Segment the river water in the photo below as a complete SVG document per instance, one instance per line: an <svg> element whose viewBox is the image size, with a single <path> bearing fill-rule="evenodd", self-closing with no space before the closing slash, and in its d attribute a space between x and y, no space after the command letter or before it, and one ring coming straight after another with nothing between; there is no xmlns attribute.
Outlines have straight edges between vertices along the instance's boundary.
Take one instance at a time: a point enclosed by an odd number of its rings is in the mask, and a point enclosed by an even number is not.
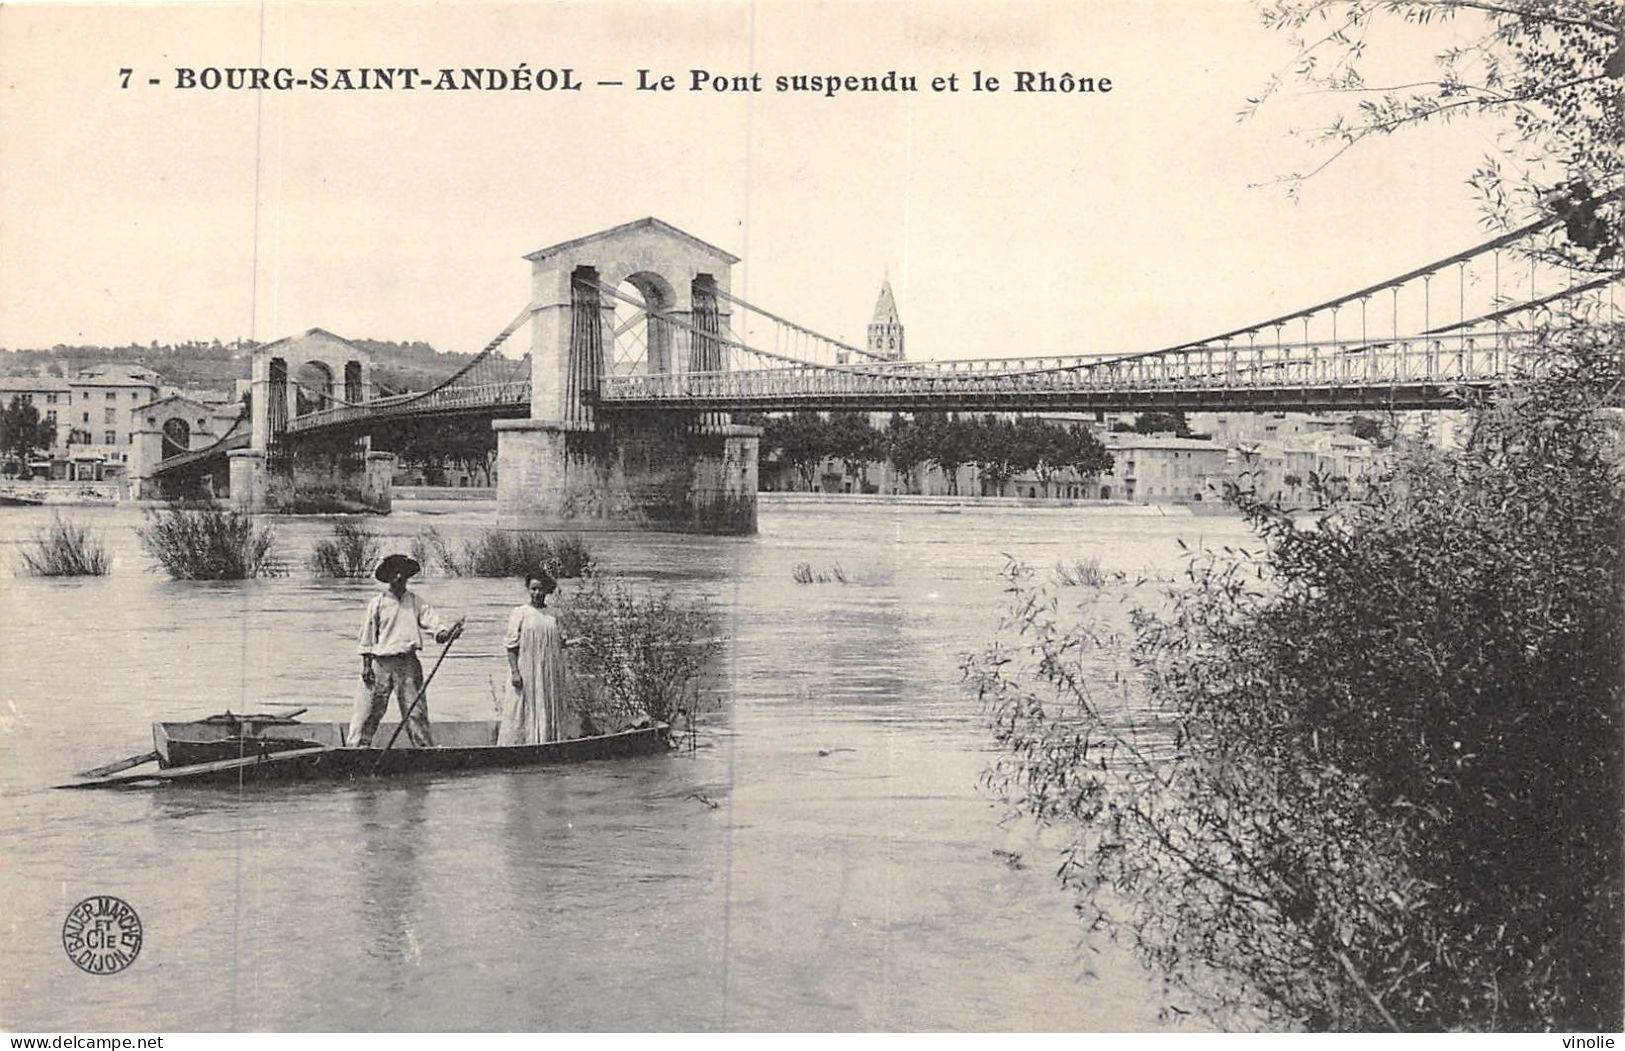
<svg viewBox="0 0 1625 1051"><path fill-rule="evenodd" d="M1086 943L1067 894L1054 882L1055 849L977 789L993 753L976 701L958 686L958 656L990 640L1003 607L998 573L1008 554L1038 565L1094 557L1105 570L1172 575L1184 564L1179 543L1233 544L1247 536L1241 521L1100 510L814 506L762 509L759 536L743 538L624 534L590 539L605 572L713 597L727 637L718 683L693 751L623 762L385 782L224 790L53 791L78 770L150 748L150 722L297 703L312 720L346 720L356 682L355 632L373 582L316 581L296 567L329 525L322 519L273 520L291 577L236 583L173 582L152 570L135 534L141 513L131 508L72 508L69 516L100 529L115 559L111 576L73 581L12 576L17 549L51 514L30 508L0 511L0 960L0 1028L15 1030L1159 1030L1164 991L1120 947ZM468 618L468 631L430 689L432 718L489 718L505 673L498 640L508 609L524 599L517 582L426 577L413 586L440 608ZM64 954L60 930L72 905L93 894L116 894L137 909L146 935L139 959L117 976L85 975ZM457 504L446 514L407 509L372 524L396 543L431 524L455 541L487 525L486 508ZM848 583L795 584L796 563L843 570Z"/></svg>

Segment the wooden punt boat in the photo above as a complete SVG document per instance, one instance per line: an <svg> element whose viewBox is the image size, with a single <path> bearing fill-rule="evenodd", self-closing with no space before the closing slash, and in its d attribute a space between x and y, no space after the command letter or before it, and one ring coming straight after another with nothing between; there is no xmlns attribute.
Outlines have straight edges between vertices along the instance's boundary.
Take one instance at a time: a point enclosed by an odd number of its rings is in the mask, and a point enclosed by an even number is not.
<svg viewBox="0 0 1625 1051"><path fill-rule="evenodd" d="M433 722L434 747L418 748L403 733L387 751L383 746L395 733L395 723L381 724L371 747L351 747L346 744L347 723L305 722L287 716L226 714L192 722L153 723L154 750L80 773L79 780L56 786L62 788L124 788L166 785L235 786L247 783L330 780L560 764L658 754L669 749L669 726L646 720L618 732L534 745L502 746L497 744L497 721Z"/></svg>

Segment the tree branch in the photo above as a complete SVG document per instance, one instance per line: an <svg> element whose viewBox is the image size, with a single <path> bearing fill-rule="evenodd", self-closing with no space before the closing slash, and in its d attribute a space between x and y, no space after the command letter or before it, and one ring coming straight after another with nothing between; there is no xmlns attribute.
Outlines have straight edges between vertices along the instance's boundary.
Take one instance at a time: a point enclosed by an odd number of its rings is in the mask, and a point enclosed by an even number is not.
<svg viewBox="0 0 1625 1051"><path fill-rule="evenodd" d="M1607 35L1618 35L1620 31L1618 27L1587 19L1545 13L1532 9L1521 10L1479 0L1403 0L1408 6L1456 9L1473 9L1515 18L1588 29Z"/></svg>
<svg viewBox="0 0 1625 1051"><path fill-rule="evenodd" d="M1290 175L1271 181L1275 183L1293 183L1306 181L1324 170L1365 138L1373 134L1389 134L1407 124L1425 122L1441 114L1469 106L1488 108L1534 100L1544 95L1608 78L1604 72L1595 75L1517 95L1488 97L1477 96L1452 102L1419 112L1408 113L1390 120L1372 122L1345 132L1346 140L1332 155L1307 173Z"/></svg>
<svg viewBox="0 0 1625 1051"><path fill-rule="evenodd" d="M1371 990L1357 971L1345 953L1334 948L1331 953L1341 965L1351 980L1386 1023L1395 1032L1403 1032L1402 1028Z"/></svg>

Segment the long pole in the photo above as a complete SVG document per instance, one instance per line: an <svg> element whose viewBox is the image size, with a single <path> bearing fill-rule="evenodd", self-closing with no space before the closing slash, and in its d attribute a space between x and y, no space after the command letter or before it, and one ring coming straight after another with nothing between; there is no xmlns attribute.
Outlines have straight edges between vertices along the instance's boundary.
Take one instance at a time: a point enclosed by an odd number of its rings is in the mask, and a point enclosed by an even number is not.
<svg viewBox="0 0 1625 1051"><path fill-rule="evenodd" d="M446 644L412 702L403 713L401 719L375 763L374 772L382 762L384 757L398 738L418 705L426 694L429 685L459 635L453 635Z"/></svg>

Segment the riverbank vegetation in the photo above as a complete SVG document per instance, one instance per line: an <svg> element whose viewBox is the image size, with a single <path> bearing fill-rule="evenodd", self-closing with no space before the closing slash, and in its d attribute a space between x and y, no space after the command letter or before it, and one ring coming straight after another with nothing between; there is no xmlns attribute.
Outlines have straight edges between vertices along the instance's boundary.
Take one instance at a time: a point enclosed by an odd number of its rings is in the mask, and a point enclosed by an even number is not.
<svg viewBox="0 0 1625 1051"><path fill-rule="evenodd" d="M1622 911L1620 612L1625 485L1604 452L1620 439L1597 406L1600 361L1579 359L1562 374L1477 407L1470 442L1457 453L1414 447L1395 459L1376 483L1305 529L1274 506L1235 494L1263 542L1260 551L1199 555L1165 608L1138 611L1126 636L1087 609L1074 616L1024 569L1010 571L1011 613L999 645L965 663L966 679L987 704L1004 755L988 782L1013 807L1068 830L1062 881L1079 891L1085 915L1120 937L1222 1021L1258 1016L1317 1029L1609 1029L1620 1020Z"/></svg>
<svg viewBox="0 0 1625 1051"><path fill-rule="evenodd" d="M317 577L340 578L363 578L371 576L379 560L380 543L375 533L364 525L356 522L340 521L333 525L330 536L316 542L308 565Z"/></svg>
<svg viewBox="0 0 1625 1051"><path fill-rule="evenodd" d="M697 711L700 685L722 647L717 634L719 619L712 602L702 597L680 597L669 591L639 591L626 582L594 577L562 599L558 610L567 638L581 640L569 649L580 705L600 729L611 729L643 715L670 724Z"/></svg>
<svg viewBox="0 0 1625 1051"><path fill-rule="evenodd" d="M1062 882L1077 891L1084 919L1127 944L1172 982L1178 997L1224 1023L1346 1030L1616 1030L1625 1011L1625 815L1621 815L1625 489L1617 399L1625 337L1616 313L1568 297L1618 276L1625 101L1618 3L1455 4L1416 0L1282 0L1261 5L1265 23L1291 35L1304 98L1338 108L1319 135L1332 154L1319 168L1283 179L1294 191L1339 156L1369 139L1473 116L1502 116L1503 151L1470 175L1492 223L1511 230L1545 214L1558 221L1524 250L1530 259L1569 270L1568 293L1504 321L1533 343L1541 367L1468 406L1471 424L1464 444L1445 450L1396 442L1382 468L1355 494L1303 479L1321 508L1313 526L1244 491L1230 494L1258 532L1258 550L1199 553L1166 603L1114 623L1105 605L1056 596L1019 565L1009 569L1010 613L996 645L964 662L967 682L986 702L1003 755L987 777L997 795L1063 834ZM1388 19L1420 27L1472 20L1428 72L1365 82L1366 43ZM1248 108L1277 94L1277 79Z"/></svg>
<svg viewBox="0 0 1625 1051"><path fill-rule="evenodd" d="M590 576L596 568L596 561L589 546L581 536L572 534L554 536L541 531L486 529L455 549L433 526L420 531L412 540L412 557L425 567L433 565L449 576L502 577L519 576L539 568L562 580Z"/></svg>
<svg viewBox="0 0 1625 1051"><path fill-rule="evenodd" d="M990 414L979 417L941 413L893 414L884 430L873 427L866 414L851 412L818 413L808 410L785 415L740 417L740 421L763 427L763 456L792 468L803 489L814 489L818 464L830 459L842 461L848 473L866 484L863 472L871 462L888 461L911 487L917 487L916 470L932 464L944 471L952 493L957 493L957 471L962 467L976 465L985 484L996 491L1018 474L1035 472L1047 495L1052 481L1063 471L1071 470L1079 477L1111 472L1113 460L1099 440L1084 426L1063 426L1032 417L1005 419Z"/></svg>
<svg viewBox="0 0 1625 1051"><path fill-rule="evenodd" d="M45 577L100 576L109 573L110 561L101 536L87 527L55 515L50 525L36 533L20 551L21 568L26 575Z"/></svg>
<svg viewBox="0 0 1625 1051"><path fill-rule="evenodd" d="M285 569L274 556L274 534L272 528L256 526L250 514L217 508L174 508L147 512L146 524L136 530L146 550L172 578L179 580L236 580L282 575Z"/></svg>
<svg viewBox="0 0 1625 1051"><path fill-rule="evenodd" d="M389 448L399 457L399 468L408 474L421 477L423 484L432 486L448 484L447 469L459 469L468 477L482 479L485 486L491 485L497 456L496 433L488 428L468 427L464 421L447 419L421 419L406 425L389 439Z"/></svg>

